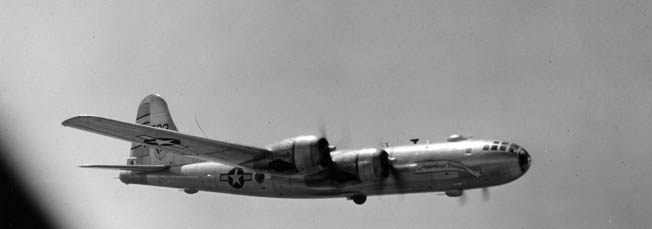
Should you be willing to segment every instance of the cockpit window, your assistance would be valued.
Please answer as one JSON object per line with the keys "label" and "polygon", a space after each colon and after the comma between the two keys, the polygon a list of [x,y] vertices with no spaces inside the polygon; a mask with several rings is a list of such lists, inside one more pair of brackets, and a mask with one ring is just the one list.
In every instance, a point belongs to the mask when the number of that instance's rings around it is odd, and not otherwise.
{"label": "cockpit window", "polygon": [[498,146],[496,145],[492,145],[491,148],[492,152],[493,151],[497,150]]}
{"label": "cockpit window", "polygon": [[520,148],[521,147],[516,144],[511,144],[509,147],[509,151],[510,153],[514,153],[518,152],[518,151]]}
{"label": "cockpit window", "polygon": [[501,151],[505,151],[506,147],[506,145],[501,145],[499,149]]}
{"label": "cockpit window", "polygon": [[484,145],[483,147],[483,151],[488,151],[489,149],[489,145]]}

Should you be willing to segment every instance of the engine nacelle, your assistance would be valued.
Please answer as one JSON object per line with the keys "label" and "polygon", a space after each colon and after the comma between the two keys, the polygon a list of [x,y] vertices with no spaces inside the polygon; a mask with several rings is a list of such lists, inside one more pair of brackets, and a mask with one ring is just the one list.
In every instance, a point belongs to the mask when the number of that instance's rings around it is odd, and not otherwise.
{"label": "engine nacelle", "polygon": [[309,170],[321,166],[326,166],[332,163],[328,141],[324,137],[308,136],[300,136],[284,140],[269,147],[272,152],[272,156],[271,161],[268,165],[269,169],[279,172],[286,172],[290,171],[295,172],[300,172]]}
{"label": "engine nacelle", "polygon": [[360,181],[372,181],[387,178],[389,174],[389,161],[387,152],[381,149],[374,148],[365,149],[352,151],[345,151],[332,155],[332,159],[338,170],[357,176]]}

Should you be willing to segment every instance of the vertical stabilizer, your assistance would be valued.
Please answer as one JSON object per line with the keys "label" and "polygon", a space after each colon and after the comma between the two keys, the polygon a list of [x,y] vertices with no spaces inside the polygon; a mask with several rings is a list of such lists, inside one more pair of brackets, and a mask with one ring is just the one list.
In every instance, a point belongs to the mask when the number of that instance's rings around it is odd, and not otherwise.
{"label": "vertical stabilizer", "polygon": [[[149,126],[177,131],[177,128],[171,117],[166,101],[159,94],[152,94],[145,97],[141,102],[138,108],[136,119],[136,123]],[[169,153],[164,150],[156,149],[140,143],[132,143],[131,150],[127,164],[134,165],[149,165],[172,164],[185,164],[197,162],[195,161],[197,160],[188,158],[171,153]]]}
{"label": "vertical stabilizer", "polygon": [[172,119],[166,102],[160,95],[156,94],[151,94],[143,99],[140,104],[138,110],[136,118],[136,123],[140,124],[145,125],[177,131],[178,130]]}

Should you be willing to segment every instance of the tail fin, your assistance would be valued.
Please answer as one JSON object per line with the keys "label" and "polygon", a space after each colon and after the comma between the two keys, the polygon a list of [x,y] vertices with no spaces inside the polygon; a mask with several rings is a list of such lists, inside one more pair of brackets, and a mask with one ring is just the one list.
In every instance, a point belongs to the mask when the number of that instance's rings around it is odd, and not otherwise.
{"label": "tail fin", "polygon": [[172,119],[166,102],[160,95],[156,94],[151,94],[144,98],[141,102],[139,106],[136,119],[136,123],[161,128],[177,131],[178,130]]}
{"label": "tail fin", "polygon": [[[171,117],[166,101],[159,94],[152,94],[145,97],[141,102],[138,108],[136,119],[136,123],[144,125],[176,131],[178,130]],[[138,143],[132,143],[131,148],[130,157],[127,162],[128,165],[152,165],[175,164],[185,164],[198,162],[197,160],[188,158],[171,153],[169,153],[164,150],[157,149]]]}

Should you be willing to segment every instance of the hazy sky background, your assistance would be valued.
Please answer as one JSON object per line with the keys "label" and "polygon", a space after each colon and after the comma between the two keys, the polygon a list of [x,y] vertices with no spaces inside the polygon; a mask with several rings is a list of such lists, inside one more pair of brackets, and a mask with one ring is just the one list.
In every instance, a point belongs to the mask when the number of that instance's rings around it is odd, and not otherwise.
{"label": "hazy sky background", "polygon": [[[92,1],[0,1],[0,137],[10,143],[11,157],[30,189],[63,228],[213,228],[217,227],[328,228],[648,228],[652,227],[652,178],[652,35],[652,4],[648,1],[495,1]],[[467,205],[461,208],[455,199],[433,193],[372,197],[361,207],[343,199],[300,200],[272,199],[202,192],[192,196],[174,189],[121,184],[115,171],[82,169],[75,166],[88,163],[125,164],[130,143],[60,126],[61,121],[78,114],[90,114],[134,122],[139,101],[149,93],[159,93],[166,98],[177,126],[184,132],[201,136],[195,117],[210,138],[261,146],[295,135],[317,133],[320,122],[327,126],[331,142],[343,148],[377,146],[380,142],[405,143],[412,137],[441,141],[453,133],[471,134],[477,138],[510,140],[527,147],[533,158],[533,167],[518,181],[491,189],[492,201],[482,203],[480,191],[470,191]]]}

